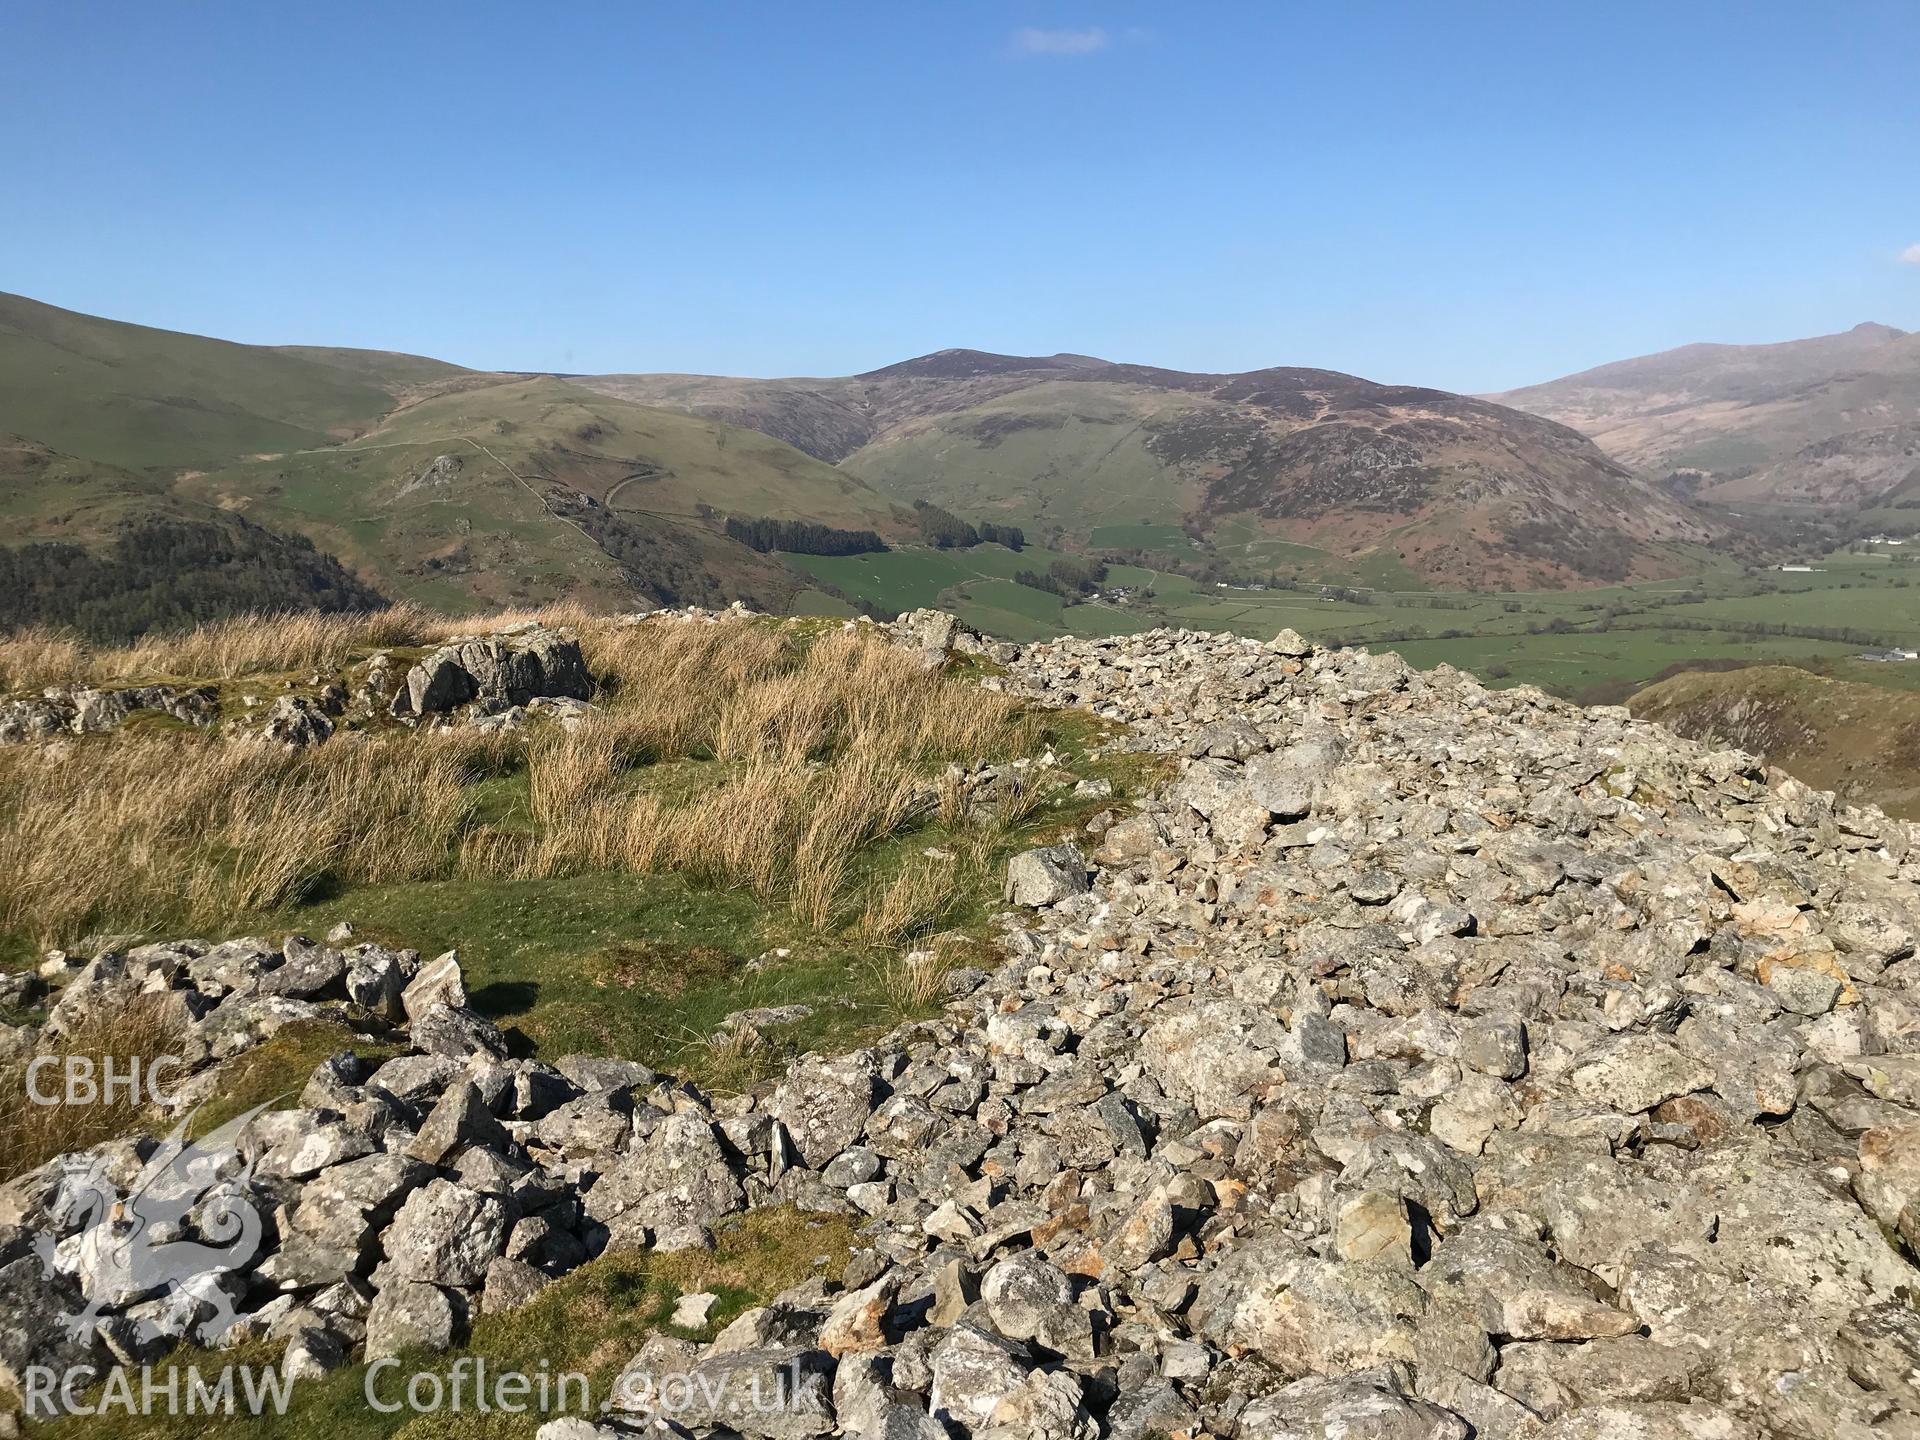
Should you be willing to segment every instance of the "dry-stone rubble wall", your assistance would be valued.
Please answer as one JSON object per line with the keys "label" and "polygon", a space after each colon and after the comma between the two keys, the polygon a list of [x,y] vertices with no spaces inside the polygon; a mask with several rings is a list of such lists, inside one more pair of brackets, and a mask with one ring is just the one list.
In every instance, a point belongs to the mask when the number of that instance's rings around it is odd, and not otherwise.
{"label": "dry-stone rubble wall", "polygon": [[[176,995],[208,1060],[231,1054],[292,1018],[337,1006],[406,1034],[409,1051],[372,1069],[343,1059],[320,1067],[293,1110],[256,1117],[241,1140],[246,1185],[272,1218],[261,1259],[190,1294],[108,1294],[102,1344],[124,1359],[161,1349],[222,1292],[242,1318],[232,1334],[281,1338],[297,1368],[456,1342],[475,1313],[513,1306],[609,1247],[701,1247],[729,1214],[775,1203],[862,1217],[852,1263],[742,1316],[706,1345],[661,1337],[633,1358],[628,1377],[696,1374],[713,1404],[664,1433],[1063,1440],[1153,1436],[1709,1440],[1920,1436],[1920,1330],[1911,1247],[1920,1241],[1920,867],[1910,826],[1629,718],[1365,654],[1186,632],[987,648],[920,616],[899,633],[928,652],[989,648],[1007,667],[989,682],[1046,704],[1090,706],[1182,764],[1167,793],[1012,864],[1002,967],[959,977],[947,1014],[852,1055],[805,1057],[778,1083],[722,1100],[618,1060],[518,1060],[468,1002],[458,963],[345,942],[153,946],[96,958],[67,985],[49,1023],[129,987]],[[145,1157],[131,1142],[56,1162],[0,1193],[0,1309],[51,1317],[112,1287],[89,1272],[77,1186],[91,1163],[126,1185]],[[0,1363],[13,1367],[75,1344],[48,1326],[0,1326]],[[770,1376],[807,1377],[794,1403],[771,1417],[727,1402]],[[551,1428],[555,1437],[641,1434],[639,1414]]]}

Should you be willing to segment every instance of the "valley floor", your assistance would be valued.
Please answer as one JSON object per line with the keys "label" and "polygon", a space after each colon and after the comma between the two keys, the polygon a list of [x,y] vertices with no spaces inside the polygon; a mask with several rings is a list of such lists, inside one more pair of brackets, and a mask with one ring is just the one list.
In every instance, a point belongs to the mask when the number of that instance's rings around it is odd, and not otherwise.
{"label": "valley floor", "polygon": [[[1879,556],[1834,555],[1804,574],[1707,567],[1691,578],[1586,590],[1486,593],[1392,588],[1406,577],[1381,575],[1374,584],[1322,554],[1318,565],[1273,552],[1274,541],[1220,548],[1243,573],[1272,566],[1277,584],[1232,585],[1191,578],[1170,566],[1200,558],[1173,527],[1134,526],[1094,537],[1114,546],[1161,546],[1170,568],[1111,564],[1102,594],[1069,605],[1060,596],[1015,582],[1020,570],[1044,571],[1057,554],[1034,546],[1016,555],[995,545],[947,552],[912,548],[882,554],[839,557],[785,556],[788,563],[888,614],[920,606],[945,607],[986,633],[1022,642],[1058,635],[1119,635],[1168,625],[1265,637],[1289,627],[1317,641],[1395,651],[1417,667],[1454,664],[1495,685],[1531,683],[1570,698],[1616,702],[1665,673],[1709,663],[1812,665],[1848,679],[1896,688],[1920,687],[1920,665],[1858,664],[1853,658],[1863,650],[1912,645],[1920,636],[1920,587],[1911,566]],[[845,614],[846,605],[816,590],[798,600],[801,609]]]}

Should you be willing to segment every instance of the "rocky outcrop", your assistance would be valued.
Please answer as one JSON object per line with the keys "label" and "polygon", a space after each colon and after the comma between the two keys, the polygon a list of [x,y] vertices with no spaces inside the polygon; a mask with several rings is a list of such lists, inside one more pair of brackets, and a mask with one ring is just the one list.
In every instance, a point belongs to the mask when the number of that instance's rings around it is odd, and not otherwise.
{"label": "rocky outcrop", "polygon": [[459,639],[437,649],[403,672],[393,653],[379,652],[352,668],[353,690],[325,672],[273,683],[284,692],[270,699],[240,691],[223,698],[219,688],[156,684],[112,689],[52,688],[39,695],[0,700],[0,745],[106,733],[143,714],[164,715],[181,724],[210,728],[226,719],[233,733],[256,736],[272,744],[298,749],[326,741],[340,729],[391,730],[395,718],[408,725],[464,722],[486,730],[519,730],[542,718],[573,729],[592,712],[593,681],[577,636],[527,621],[488,635]]}
{"label": "rocky outcrop", "polygon": [[210,687],[186,687],[156,684],[115,689],[75,688],[50,688],[38,696],[0,701],[0,744],[48,739],[63,735],[99,734],[117,728],[134,714],[148,712],[164,715],[184,724],[205,728],[219,720],[218,693]]}
{"label": "rocky outcrop", "polygon": [[[259,1116],[242,1145],[252,1189],[286,1216],[276,1247],[237,1284],[243,1326],[319,1367],[334,1353],[453,1343],[476,1307],[507,1306],[608,1247],[697,1247],[739,1209],[777,1204],[860,1216],[861,1242],[848,1264],[742,1315],[705,1342],[657,1338],[627,1368],[626,1415],[554,1423],[549,1436],[619,1436],[652,1412],[694,1434],[1030,1437],[1651,1437],[1888,1437],[1920,1434],[1914,1243],[1920,1236],[1920,864],[1911,827],[1629,718],[1360,653],[1159,631],[1025,647],[993,683],[1043,704],[1089,704],[1183,766],[1165,794],[1013,865],[1000,969],[972,980],[946,1014],[850,1055],[805,1057],[781,1081],[729,1099],[602,1062],[503,1059],[450,960],[416,970],[398,997],[413,1049],[371,1070],[329,1061],[286,1116]],[[0,1193],[10,1216],[76,1255],[60,1162]],[[301,947],[281,947],[302,978],[274,1003],[326,1003],[335,967]],[[0,1270],[30,1314],[59,1307],[87,1276],[67,1264],[40,1288]],[[776,1422],[723,1400],[780,1375],[799,1390]],[[667,1374],[708,1377],[696,1410],[663,1405]],[[178,963],[217,986],[237,973],[211,950]],[[126,981],[110,964],[84,982],[94,992]]]}
{"label": "rocky outcrop", "polygon": [[409,669],[391,705],[395,716],[418,717],[443,713],[471,703],[489,710],[502,710],[543,697],[590,698],[594,686],[577,638],[530,622],[488,636],[457,640],[439,648]]}

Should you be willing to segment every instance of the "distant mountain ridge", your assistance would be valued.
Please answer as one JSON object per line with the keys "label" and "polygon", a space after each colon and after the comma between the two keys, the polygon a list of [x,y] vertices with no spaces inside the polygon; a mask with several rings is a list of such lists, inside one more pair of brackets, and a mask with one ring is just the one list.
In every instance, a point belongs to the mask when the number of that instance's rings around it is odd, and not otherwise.
{"label": "distant mountain ridge", "polygon": [[1488,588],[1565,585],[1678,573],[1690,565],[1682,547],[1712,542],[1716,526],[1639,480],[1569,428],[1481,399],[1421,387],[1385,385],[1326,370],[1284,367],[1234,374],[1192,373],[1073,354],[1033,357],[945,350],[850,377],[765,379],[681,375],[614,375],[583,378],[589,388],[762,431],[859,475],[885,491],[1086,540],[1096,529],[1139,522],[1186,525],[1206,534],[1224,523],[1251,525],[1277,538],[1351,553],[1374,552],[1402,567],[1410,582]]}
{"label": "distant mountain ridge", "polygon": [[1764,345],[1698,344],[1618,362],[1489,398],[1578,428],[1612,456],[1651,478],[1673,471],[1700,471],[1701,492],[1715,499],[1849,506],[1884,503],[1920,492],[1920,334],[1867,322],[1837,334]]}
{"label": "distant mountain ridge", "polygon": [[1280,564],[1301,545],[1390,587],[1549,588],[1665,576],[1694,569],[1715,524],[1617,465],[1570,428],[1481,399],[1301,367],[1203,375],[1073,353],[1022,357],[951,348],[843,378],[757,380],[681,375],[570,376],[479,372],[420,356],[313,346],[250,346],[95,318],[16,296],[0,296],[0,502],[15,524],[10,538],[106,546],[130,526],[239,516],[274,533],[303,536],[381,594],[450,609],[537,603],[567,594],[593,605],[744,601],[777,611],[816,580],[728,536],[727,518],[785,521],[909,541],[918,533],[910,502],[926,500],[977,522],[1016,525],[1071,549],[1143,545],[1169,534],[1230,535],[1250,565]]}

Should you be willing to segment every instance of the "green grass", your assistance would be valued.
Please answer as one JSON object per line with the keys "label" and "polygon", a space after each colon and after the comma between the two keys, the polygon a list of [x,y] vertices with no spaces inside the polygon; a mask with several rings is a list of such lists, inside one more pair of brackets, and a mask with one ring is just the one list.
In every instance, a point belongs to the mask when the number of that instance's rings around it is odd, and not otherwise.
{"label": "green grass", "polygon": [[300,1092],[317,1066],[335,1054],[350,1050],[365,1060],[376,1062],[401,1052],[405,1047],[397,1042],[375,1039],[330,1022],[310,1021],[289,1025],[263,1043],[228,1062],[221,1074],[220,1091],[193,1113],[191,1133],[201,1136],[255,1107],[287,1108],[296,1104]]}
{"label": "green grass", "polygon": [[1465,640],[1400,642],[1389,647],[1417,668],[1429,668],[1443,662],[1472,672],[1491,684],[1529,683],[1560,693],[1586,695],[1602,686],[1612,693],[1598,698],[1619,698],[1672,666],[1711,660],[1736,660],[1764,663],[1850,653],[1851,647],[1809,641],[1759,645],[1736,637],[1703,636],[1691,633],[1625,632],[1612,634],[1559,636],[1547,635],[1494,636]]}
{"label": "green grass", "polygon": [[1162,551],[1187,557],[1198,553],[1192,541],[1178,525],[1138,523],[1097,526],[1091,532],[1088,543],[1095,549],[1138,549],[1150,551]]}
{"label": "green grass", "polygon": [[946,592],[975,580],[1010,580],[1020,570],[1043,572],[1060,554],[1031,544],[1017,553],[998,545],[981,545],[964,549],[944,550],[918,546],[901,547],[884,552],[847,556],[783,554],[780,559],[796,569],[870,601],[889,614],[939,605]]}
{"label": "green grass", "polygon": [[978,580],[951,592],[955,611],[972,626],[1011,639],[1043,639],[1047,636],[1057,636],[1066,630],[1066,602],[1047,589],[1035,589],[1007,580]]}
{"label": "green grass", "polygon": [[789,607],[788,613],[797,616],[821,616],[839,618],[849,618],[859,613],[854,607],[838,597],[817,589],[806,589],[797,593]]}
{"label": "green grass", "polygon": [[[856,1044],[907,1019],[886,987],[883,961],[900,948],[868,945],[852,929],[814,934],[746,894],[696,885],[676,875],[588,874],[536,880],[456,880],[354,888],[313,903],[246,919],[232,933],[322,933],[341,920],[353,921],[358,937],[419,949],[425,956],[459,948],[474,1006],[506,1029],[519,1050],[549,1059],[576,1051],[616,1054],[709,1083],[757,1078],[800,1051]],[[956,891],[942,925],[956,935],[984,941],[1006,857],[1036,840],[1071,827],[1111,801],[1075,800],[1063,793],[1000,841],[980,882]],[[813,1015],[780,1031],[750,1072],[719,1075],[706,1041],[724,1016],[739,1009],[792,1004],[813,1006]],[[1152,757],[1122,754],[1086,760],[1084,747],[1105,730],[1092,716],[1058,716],[1045,740],[1072,758],[1076,775],[1114,780],[1119,796],[1141,794],[1160,774]],[[884,883],[929,847],[950,846],[955,837],[936,824],[924,824],[863,851],[851,878],[855,898]],[[302,1061],[308,1071],[326,1052]]]}
{"label": "green grass", "polygon": [[[694,886],[676,876],[590,874],[539,880],[459,881],[353,889],[323,903],[261,917],[244,929],[320,933],[340,919],[352,919],[359,936],[420,949],[424,956],[458,948],[474,1006],[505,1029],[516,1049],[550,1060],[574,1052],[620,1055],[708,1083],[742,1077],[716,1075],[705,1039],[733,1011],[770,1005],[811,1004],[814,1015],[775,1034],[756,1070],[770,1072],[799,1050],[856,1042],[891,1027],[899,1019],[878,984],[871,952],[852,937],[809,935],[745,895]],[[902,856],[898,850],[867,862],[875,874],[891,869]],[[748,967],[777,947],[791,954]],[[921,834],[911,846],[914,851],[938,838]]]}

